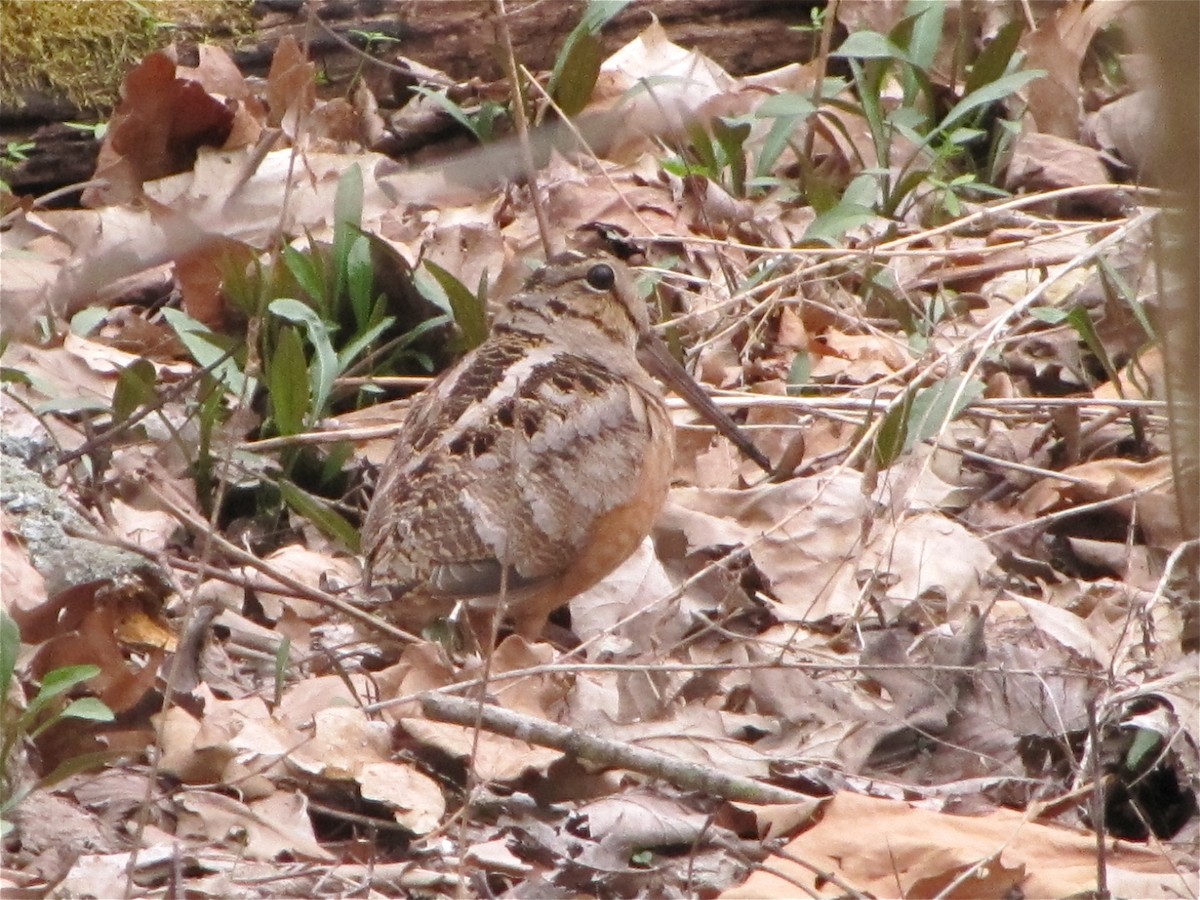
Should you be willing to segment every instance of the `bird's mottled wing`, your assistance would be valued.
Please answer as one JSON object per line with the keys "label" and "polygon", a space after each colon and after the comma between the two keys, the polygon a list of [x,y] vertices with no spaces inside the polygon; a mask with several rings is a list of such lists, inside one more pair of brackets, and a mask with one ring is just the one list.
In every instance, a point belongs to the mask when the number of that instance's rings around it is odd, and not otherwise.
{"label": "bird's mottled wing", "polygon": [[595,517],[629,501],[634,486],[627,473],[638,470],[647,447],[664,425],[649,409],[658,402],[651,386],[631,383],[584,358],[565,353],[532,353],[527,345],[498,341],[483,355],[428,390],[429,399],[413,410],[387,468],[389,473],[364,527],[364,548],[376,583],[421,584],[425,590],[452,596],[488,596],[500,591],[501,558],[519,561],[509,572],[508,589],[516,593],[564,570],[586,542]]}

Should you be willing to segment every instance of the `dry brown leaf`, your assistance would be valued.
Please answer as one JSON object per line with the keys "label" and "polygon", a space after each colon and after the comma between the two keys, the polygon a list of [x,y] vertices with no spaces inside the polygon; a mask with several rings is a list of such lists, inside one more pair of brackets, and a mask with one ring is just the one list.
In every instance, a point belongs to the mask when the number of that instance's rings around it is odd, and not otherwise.
{"label": "dry brown leaf", "polygon": [[297,729],[307,728],[317,714],[324,710],[335,707],[357,707],[374,697],[374,687],[370,678],[362,672],[350,672],[344,677],[337,675],[304,678],[289,686],[284,693],[277,710],[278,719]]}
{"label": "dry brown leaf", "polygon": [[371,721],[363,711],[355,707],[332,707],[315,712],[312,722],[311,738],[287,756],[288,763],[309,775],[336,781],[354,780],[365,765],[385,761],[391,753],[390,727],[383,722]]}
{"label": "dry brown leaf", "polygon": [[[311,738],[287,754],[287,763],[309,776],[336,781],[352,781],[358,784],[363,798],[380,802],[393,811],[396,821],[418,834],[428,833],[439,824],[445,812],[444,798],[436,782],[409,766],[389,761],[392,754],[391,727],[383,722],[370,720],[362,710],[348,706],[333,706],[315,712],[312,721]],[[328,677],[320,680],[331,684],[341,679]],[[299,710],[292,705],[288,713],[294,716]]]}
{"label": "dry brown leaf", "polygon": [[38,638],[38,632],[46,622],[35,624],[32,618],[20,620],[26,640],[43,640],[30,660],[30,673],[37,678],[64,666],[97,665],[101,672],[87,683],[97,697],[116,713],[124,712],[138,705],[156,683],[160,666],[169,650],[175,650],[175,636],[161,618],[162,597],[148,590],[134,576],[127,579],[92,582],[71,588],[54,597],[38,614],[57,611],[52,636]]}
{"label": "dry brown leaf", "polygon": [[1128,4],[1127,0],[1100,4],[1086,4],[1080,0],[1072,0],[1059,6],[1032,31],[1023,36],[1019,46],[1027,53],[1026,68],[1047,70],[1048,76],[1032,81],[1022,93],[1028,96],[1029,114],[1036,125],[1037,131],[1072,140],[1078,138],[1081,121],[1080,82],[1082,64],[1088,48],[1097,32],[1120,15]]}
{"label": "dry brown leaf", "polygon": [[675,489],[659,528],[684,532],[690,552],[702,548],[748,546],[752,560],[767,579],[771,593],[783,603],[776,614],[796,621],[813,621],[829,616],[853,616],[863,599],[860,571],[890,581],[889,600],[902,603],[924,597],[948,597],[957,609],[978,596],[981,576],[994,562],[985,544],[956,522],[936,513],[907,513],[914,500],[897,492],[892,501],[898,512],[883,517],[862,495],[860,475],[848,472],[832,477],[797,478],[785,483],[740,491]]}
{"label": "dry brown leaf", "polygon": [[534,867],[524,862],[509,849],[507,840],[503,838],[471,845],[463,857],[472,864],[487,871],[498,872],[515,877],[526,876],[534,871]]}
{"label": "dry brown leaf", "polygon": [[1138,182],[1159,184],[1160,180],[1150,170],[1149,150],[1145,137],[1152,131],[1163,113],[1157,106],[1158,92],[1151,90],[1137,90],[1104,105],[1087,117],[1083,135],[1086,142],[1102,151],[1114,154],[1131,168]]}
{"label": "dry brown leaf", "polygon": [[599,640],[593,647],[593,653],[620,657],[660,650],[674,645],[686,632],[690,624],[685,616],[679,614],[677,604],[666,605],[662,602],[675,588],[654,551],[654,544],[648,537],[633,555],[594,587],[571,600],[572,631],[583,641]]}
{"label": "dry brown leaf", "polygon": [[[625,229],[634,237],[650,237],[658,234],[678,232],[683,226],[677,200],[673,194],[671,181],[661,170],[654,155],[646,154],[629,165],[618,165],[603,159],[597,164],[554,156],[544,174],[548,211],[563,233],[570,233],[581,225],[597,221],[613,224]],[[518,219],[505,229],[505,234],[520,246],[536,236],[532,233],[524,234],[531,222]]]}
{"label": "dry brown leaf", "polygon": [[15,523],[11,522],[6,511],[0,509],[0,578],[0,601],[6,613],[21,618],[23,613],[35,610],[47,602],[48,594],[44,578],[32,563],[26,544]]}
{"label": "dry brown leaf", "polygon": [[1039,480],[1023,494],[1019,504],[1021,512],[1032,518],[1084,504],[1118,498],[1136,491],[1145,492],[1116,505],[1114,509],[1121,517],[1143,529],[1148,546],[1170,551],[1175,548],[1183,538],[1176,509],[1170,457],[1163,456],[1146,462],[1119,458],[1101,459],[1067,468],[1063,473],[1079,480],[1070,483],[1050,478]]}
{"label": "dry brown leaf", "polygon": [[[199,721],[199,727],[187,743],[164,745],[164,758],[169,752],[182,772],[192,772],[192,783],[204,783],[204,779],[195,779],[196,769],[219,770],[220,776],[210,780],[217,783],[237,783],[244,796],[258,797],[267,796],[274,790],[273,780],[283,774],[282,762],[309,740],[311,736],[292,729],[277,720],[260,697],[223,701],[202,690],[206,695],[204,712]],[[189,728],[176,718],[162,723],[178,729],[175,733],[182,740],[187,741]]]}
{"label": "dry brown leaf", "polygon": [[[1062,897],[1096,889],[1095,836],[1089,833],[1027,822],[1021,814],[1004,808],[982,817],[953,816],[914,807],[906,803],[841,792],[833,797],[823,809],[819,823],[788,844],[786,851],[811,866],[813,870],[784,857],[769,859],[769,865],[795,882],[758,870],[743,884],[721,895],[730,898],[769,898],[791,896],[800,890],[819,896],[844,896],[841,885],[814,875],[814,870],[833,873],[854,889],[874,896],[1000,898],[1018,893],[1028,897]],[[1177,872],[1162,853],[1128,844],[1108,848],[1108,886],[1115,894],[1148,898],[1190,896],[1197,886]],[[949,894],[940,894],[956,879],[978,864],[978,869]]]}
{"label": "dry brown leaf", "polygon": [[813,363],[810,375],[812,381],[860,384],[869,384],[883,379],[904,368],[912,362],[906,348],[900,344],[891,336],[863,335],[850,335],[834,330],[825,332],[822,350]]}
{"label": "dry brown leaf", "polygon": [[[431,722],[412,714],[417,711],[416,704],[387,707],[384,717],[399,724],[416,741],[435,747],[455,758],[469,760],[479,778],[486,781],[513,781],[529,771],[543,771],[562,756],[561,752],[484,732],[477,735],[474,730],[444,723]],[[459,679],[472,677],[471,671],[458,673],[440,657],[435,644],[423,643],[407,647],[397,665],[376,675],[382,699],[416,694],[448,685]],[[522,712],[552,719],[544,704],[547,694],[560,695],[563,690],[548,681],[548,677],[531,677],[512,682],[497,680],[493,688],[501,704]],[[543,664],[548,660],[548,645],[537,651],[518,637],[509,637],[495,652],[492,671],[497,676],[507,669]]]}
{"label": "dry brown leaf", "polygon": [[[271,569],[313,588],[323,590],[326,582],[341,586],[358,583],[360,576],[357,562],[347,558],[339,558],[312,550],[297,544],[292,544],[274,551],[263,560]],[[325,617],[325,608],[315,601],[294,597],[289,589],[281,585],[278,593],[261,588],[256,595],[269,619],[279,620],[287,609],[302,620],[315,621]],[[266,585],[277,584],[270,576],[262,575],[256,568],[241,567],[241,574],[248,579],[255,580]]]}
{"label": "dry brown leaf", "polygon": [[[690,51],[671,42],[662,26],[655,20],[635,38],[602,63],[589,110],[614,105],[621,114],[618,127],[608,135],[609,143],[603,152],[607,159],[629,160],[647,148],[646,139],[669,129],[680,131],[683,122],[691,118],[704,102],[734,87],[735,82],[722,68],[698,51]],[[634,94],[627,93],[644,79],[649,80],[655,88]]]}
{"label": "dry brown leaf", "polygon": [[176,801],[181,811],[178,829],[179,834],[238,847],[251,859],[274,860],[284,854],[324,862],[332,861],[335,857],[318,844],[307,814],[307,799],[303,793],[276,792],[269,797],[247,804],[221,794],[208,791],[190,790],[177,795]]}
{"label": "dry brown leaf", "polygon": [[643,789],[624,792],[616,796],[602,798],[582,806],[577,812],[580,826],[593,838],[578,857],[580,863],[601,869],[612,869],[627,866],[631,853],[646,848],[696,844],[711,825],[709,817],[676,798],[671,798]]}
{"label": "dry brown leaf", "polygon": [[418,835],[428,834],[439,826],[446,811],[445,802],[439,783],[411,766],[387,761],[363,763],[356,776],[363,799],[382,803],[392,810],[396,822]]}
{"label": "dry brown leaf", "polygon": [[180,76],[172,59],[165,53],[153,53],[126,75],[122,88],[122,99],[110,122],[97,165],[97,176],[109,181],[105,188],[90,187],[84,194],[84,203],[91,206],[133,201],[140,191],[142,183],[186,170],[192,166],[199,146],[222,146],[233,129],[233,115],[224,103],[209,94],[200,82]]}
{"label": "dry brown leaf", "polygon": [[315,64],[307,60],[294,36],[288,34],[278,43],[268,75],[265,98],[270,112],[267,123],[273,127],[282,127],[285,133],[294,140],[302,136],[299,132],[305,116],[312,108],[315,102]]}
{"label": "dry brown leaf", "polygon": [[[128,851],[108,854],[88,853],[80,854],[67,873],[59,886],[62,890],[76,896],[114,897],[123,895],[129,880],[129,870],[132,854]],[[151,877],[174,860],[180,859],[178,843],[165,841],[160,844],[143,848],[138,854],[134,877],[139,878]],[[190,854],[183,854],[183,859],[189,859]]]}
{"label": "dry brown leaf", "polygon": [[750,778],[765,778],[769,773],[771,759],[745,741],[730,734],[731,729],[726,714],[694,705],[681,707],[671,718],[654,721],[631,722],[626,724],[612,723],[605,730],[608,737],[639,747],[657,751],[673,758],[692,762],[727,773]]}
{"label": "dry brown leaf", "polygon": [[1102,185],[1110,182],[1108,172],[1097,150],[1081,145],[1072,139],[1037,132],[1021,135],[1014,144],[1004,187],[1013,192],[1038,192],[1085,185]]}

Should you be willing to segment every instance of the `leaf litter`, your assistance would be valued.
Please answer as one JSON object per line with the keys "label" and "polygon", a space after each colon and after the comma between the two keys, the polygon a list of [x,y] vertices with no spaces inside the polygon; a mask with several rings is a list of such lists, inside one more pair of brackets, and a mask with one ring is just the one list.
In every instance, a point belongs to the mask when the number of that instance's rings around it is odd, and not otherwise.
{"label": "leaf litter", "polygon": [[[1196,896],[1196,649],[1186,645],[1177,565],[1187,533],[1177,518],[1154,346],[1144,328],[1146,227],[1076,127],[1083,60],[1106,13],[1070,2],[1051,9],[1023,42],[1052,77],[1020,89],[1030,113],[1007,174],[1019,200],[968,204],[946,220],[929,191],[888,220],[841,205],[838,222],[781,189],[747,193],[726,146],[746,116],[745,152],[762,156],[779,118],[753,116],[766,95],[782,110],[806,110],[822,76],[816,63],[740,79],[672,42],[657,23],[604,63],[580,122],[592,154],[559,137],[540,172],[543,201],[561,232],[602,220],[646,238],[666,336],[693,350],[696,370],[782,470],[769,482],[675,404],[680,461],[668,508],[645,545],[603,583],[570,601],[568,641],[504,640],[486,660],[446,639],[396,643],[336,610],[361,577],[353,550],[293,504],[266,518],[241,502],[281,473],[297,446],[261,430],[267,410],[246,401],[256,372],[213,392],[226,336],[247,327],[225,281],[231,259],[262,261],[280,231],[296,247],[335,240],[338,181],[352,165],[362,174],[361,229],[379,236],[410,270],[428,259],[496,303],[527,275],[538,235],[513,148],[500,144],[404,170],[368,147],[382,125],[373,103],[318,100],[311,66],[295,42],[283,41],[265,86],[250,86],[218,48],[204,47],[197,69],[156,53],[131,74],[99,163],[108,180],[81,210],[20,212],[5,233],[4,358],[3,608],[21,628],[8,710],[21,711],[47,676],[65,666],[98,665],[87,692],[121,715],[116,723],[70,721],[21,737],[5,761],[5,890],[54,888],[60,896],[161,893],[173,883],[198,896],[346,895],[365,882],[376,895],[551,891],[624,895],[1062,896],[1096,887],[1096,777],[1106,786],[1108,888],[1126,896]],[[899,139],[882,160],[866,119],[837,106],[827,119],[798,114],[790,144],[761,175],[777,188],[807,166],[850,198],[863,169],[934,164],[930,149]],[[715,773],[788,790],[794,801],[759,806],[561,750],[538,736],[537,721],[671,758],[700,778]],[[363,507],[362,469],[386,455],[394,407],[343,405],[299,435],[350,471],[331,507],[353,519]],[[429,692],[486,701],[524,725],[519,737],[431,719],[419,699]],[[845,27],[889,31],[896,4],[840,4]],[[46,311],[74,327],[49,341],[36,335]],[[37,830],[48,815],[62,823],[66,856]],[[1087,262],[1098,240],[1115,236],[1102,265]],[[350,377],[326,386],[342,398],[359,389]],[[100,563],[64,568],[62,551]]]}

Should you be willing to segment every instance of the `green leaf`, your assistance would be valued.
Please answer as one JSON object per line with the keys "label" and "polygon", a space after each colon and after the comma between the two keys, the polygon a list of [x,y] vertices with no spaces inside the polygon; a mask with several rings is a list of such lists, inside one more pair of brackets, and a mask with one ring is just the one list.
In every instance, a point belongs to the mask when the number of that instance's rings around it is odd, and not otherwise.
{"label": "green leaf", "polygon": [[52,399],[36,405],[34,409],[35,414],[40,415],[51,413],[60,413],[71,414],[89,412],[109,412],[109,405],[99,398],[91,397],[85,397],[66,396]]}
{"label": "green leaf", "polygon": [[474,130],[481,143],[485,143],[491,140],[494,135],[496,122],[502,119],[507,112],[506,108],[501,104],[491,100],[484,100],[476,112],[471,116],[471,120],[474,124]]}
{"label": "green leaf", "polygon": [[155,386],[156,382],[156,371],[152,363],[141,357],[123,368],[117,380],[112,401],[112,414],[115,422],[124,422],[140,405],[148,405],[156,400]]}
{"label": "green leaf", "polygon": [[130,756],[130,750],[105,750],[83,754],[65,760],[58,765],[48,774],[37,780],[33,787],[37,789],[45,790],[53,787],[71,776],[87,771],[93,770]]}
{"label": "green leaf", "polygon": [[268,307],[269,312],[286,320],[303,326],[314,354],[309,380],[311,391],[311,404],[308,411],[315,418],[323,415],[338,372],[338,359],[332,344],[328,327],[309,306],[292,298],[280,298],[271,302]]}
{"label": "green leaf", "polygon": [[593,33],[597,32],[613,18],[629,5],[632,0],[589,0],[583,16],[577,28],[586,30]]}
{"label": "green leaf", "polygon": [[0,610],[0,707],[6,703],[20,648],[20,634],[18,625],[15,621],[7,612]]}
{"label": "green leaf", "polygon": [[601,28],[628,4],[630,0],[591,0],[577,26],[571,31],[557,57],[547,89],[566,116],[573,116],[582,110],[591,97],[603,58],[603,49],[597,35]]}
{"label": "green leaf", "polygon": [[331,299],[340,296],[346,284],[348,275],[348,259],[351,246],[360,234],[364,195],[362,169],[356,162],[342,173],[339,179],[334,204],[334,222],[333,263],[336,280]]}
{"label": "green leaf", "polygon": [[100,674],[101,669],[92,663],[58,668],[46,674],[34,702],[44,701],[60,695],[74,687]]}
{"label": "green leaf", "polygon": [[288,480],[280,478],[277,483],[283,499],[295,512],[309,521],[328,537],[341,542],[353,553],[358,553],[360,548],[360,539],[358,530],[352,525],[326,501],[303,490]]}
{"label": "green leaf", "polygon": [[1120,376],[1096,331],[1090,316],[1086,308],[1082,306],[1075,306],[1066,317],[1066,321],[1076,332],[1101,365],[1109,379],[1113,384],[1119,396],[1124,396]]}
{"label": "green leaf", "polygon": [[905,391],[901,399],[888,410],[876,434],[873,450],[874,459],[878,469],[883,470],[891,466],[901,455],[906,444],[909,426],[909,418],[914,398],[914,392],[910,389]]}
{"label": "green leaf", "polygon": [[681,178],[693,175],[711,179],[713,174],[710,168],[704,165],[686,162],[676,157],[669,157],[659,161],[660,167],[667,173]]}
{"label": "green leaf", "polygon": [[718,180],[722,167],[722,161],[719,157],[719,144],[710,135],[701,122],[694,121],[687,124],[686,128],[690,141],[689,145],[692,152],[697,159],[706,176],[712,180]]}
{"label": "green leaf", "polygon": [[996,81],[1006,72],[1016,50],[1023,31],[1023,22],[1019,17],[1001,27],[995,36],[980,53],[971,67],[965,83],[965,94],[969,95],[986,85]]}
{"label": "green leaf", "polygon": [[298,329],[290,326],[282,326],[279,331],[273,351],[266,363],[266,374],[273,419],[277,430],[282,435],[294,435],[304,431],[306,419],[311,409],[311,395],[308,365]]}
{"label": "green leaf", "polygon": [[114,720],[115,716],[112,710],[98,698],[90,697],[85,697],[74,700],[65,707],[58,716],[58,718],[69,718],[103,722],[109,722]]}
{"label": "green leaf", "polygon": [[447,112],[451,117],[482,142],[483,139],[478,130],[477,124],[469,117],[463,107],[448,98],[444,91],[438,91],[422,86],[413,86],[412,91],[421,95]]}
{"label": "green leaf", "polygon": [[0,383],[6,383],[19,384],[28,387],[33,387],[33,382],[28,373],[17,368],[13,367],[0,366]]}
{"label": "green leaf", "polygon": [[1042,70],[1030,70],[1010,74],[1002,77],[983,86],[966,96],[950,110],[938,126],[937,132],[946,132],[969,114],[1011,95],[1031,81],[1045,76],[1046,72]]}
{"label": "green leaf", "polygon": [[769,177],[769,173],[787,146],[795,130],[795,118],[787,117],[779,117],[774,122],[770,130],[763,140],[755,167],[756,181],[761,182]]}
{"label": "green leaf", "polygon": [[1137,292],[1114,266],[1105,258],[1101,257],[1096,259],[1096,264],[1106,289],[1106,294],[1112,292],[1115,297],[1128,306],[1148,339],[1157,342],[1157,334],[1143,303],[1137,298]]}
{"label": "green leaf", "polygon": [[[965,145],[985,136],[987,132],[976,128],[961,127],[953,130],[945,139],[950,143],[959,146]],[[973,176],[959,176],[962,177],[975,177]]]}
{"label": "green leaf", "polygon": [[[321,466],[320,483],[324,485],[328,484],[341,475],[346,464],[354,456],[354,448],[352,442],[344,441],[330,445]],[[364,387],[364,391],[370,390]]]}
{"label": "green leaf", "polygon": [[359,355],[377,339],[380,335],[394,324],[395,318],[390,316],[383,319],[353,339],[337,353],[338,365],[338,371],[345,372],[354,362]]}
{"label": "green leaf", "polygon": [[375,297],[374,292],[375,273],[372,259],[370,242],[364,235],[360,234],[351,242],[346,261],[348,292],[356,326],[360,331],[368,326]]}
{"label": "green leaf", "polygon": [[711,123],[714,137],[721,149],[724,159],[730,170],[730,185],[735,196],[745,196],[746,162],[743,147],[753,125],[748,120],[722,117],[715,117]]}
{"label": "green leaf", "polygon": [[52,700],[84,682],[99,675],[101,670],[98,666],[89,664],[63,667],[53,670],[44,676],[39,691],[29,703],[21,718],[23,722],[32,723]]}
{"label": "green leaf", "polygon": [[604,56],[602,44],[594,33],[579,33],[577,28],[568,38],[556,62],[549,86],[550,94],[566,116],[574,116],[586,106],[592,95]]}
{"label": "green leaf", "polygon": [[865,224],[877,218],[875,211],[869,207],[856,203],[843,201],[828,211],[820,214],[811,222],[804,235],[803,242],[817,242],[835,246],[841,242],[847,231]]}
{"label": "green leaf", "polygon": [[851,58],[850,63],[860,103],[860,110],[868,125],[879,166],[886,166],[890,159],[890,140],[882,98],[883,78],[887,70],[887,66],[877,61],[865,65],[859,60]]}
{"label": "green leaf", "polygon": [[786,92],[769,97],[759,105],[755,113],[760,118],[789,117],[807,117],[815,113],[817,109],[810,97],[794,92]]}
{"label": "green leaf", "polygon": [[1060,324],[1067,319],[1068,313],[1060,308],[1054,307],[1036,307],[1029,310],[1030,316],[1044,322],[1054,325]]}
{"label": "green leaf", "polygon": [[1148,767],[1147,762],[1159,753],[1163,744],[1163,735],[1149,728],[1137,728],[1132,742],[1125,756],[1124,762],[1125,768],[1129,771],[1139,773],[1145,772]]}
{"label": "green leaf", "polygon": [[906,172],[899,182],[894,185],[883,210],[884,215],[893,216],[906,196],[917,188],[932,174],[926,169],[913,169]]}
{"label": "green leaf", "polygon": [[927,73],[933,65],[938,47],[942,38],[945,10],[946,5],[944,0],[910,0],[905,9],[905,14],[910,22],[907,58],[912,65]]}
{"label": "green leaf", "polygon": [[301,251],[289,245],[283,247],[282,254],[285,265],[297,284],[314,303],[323,308],[328,308],[325,286],[316,263],[313,250]]}
{"label": "green leaf", "polygon": [[71,332],[84,338],[105,320],[109,310],[103,307],[93,306],[81,310],[72,317],[70,323]]}
{"label": "green leaf", "polygon": [[274,706],[281,704],[287,669],[290,657],[291,645],[290,639],[285,635],[278,645],[274,658]]}
{"label": "green leaf", "polygon": [[983,393],[985,387],[982,382],[966,379],[961,376],[953,376],[928,388],[919,390],[912,402],[907,421],[906,436],[903,443],[903,451],[911,450],[917,443],[934,436],[972,402]]}
{"label": "green leaf", "polygon": [[423,266],[431,274],[444,293],[454,320],[459,329],[461,337],[456,341],[456,350],[462,352],[472,349],[482,343],[488,335],[488,329],[485,300],[473,293],[453,275],[443,268],[429,260],[425,260]]}
{"label": "green leaf", "polygon": [[215,365],[214,374],[230,392],[239,397],[250,398],[257,389],[256,381],[245,376],[231,357],[217,364],[232,342],[181,311],[165,307],[161,313],[200,367],[209,367]]}
{"label": "green leaf", "polygon": [[803,394],[805,386],[809,383],[812,365],[811,356],[805,351],[797,351],[789,370],[787,381],[786,392],[787,396],[799,396]]}
{"label": "green leaf", "polygon": [[869,31],[858,31],[848,35],[846,39],[830,56],[844,58],[867,59],[894,59],[908,62],[908,56],[905,51],[894,43],[887,37],[877,32]]}

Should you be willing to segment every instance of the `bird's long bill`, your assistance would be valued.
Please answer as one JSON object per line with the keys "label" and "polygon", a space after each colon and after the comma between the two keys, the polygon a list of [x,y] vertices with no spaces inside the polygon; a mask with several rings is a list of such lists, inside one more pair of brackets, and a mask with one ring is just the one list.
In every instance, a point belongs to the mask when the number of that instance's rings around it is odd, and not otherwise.
{"label": "bird's long bill", "polygon": [[710,397],[671,354],[663,342],[654,334],[643,334],[638,349],[639,359],[648,372],[664,382],[681,397],[722,435],[728,439],[746,456],[768,473],[772,473],[772,466],[767,458],[723,411],[715,405]]}

